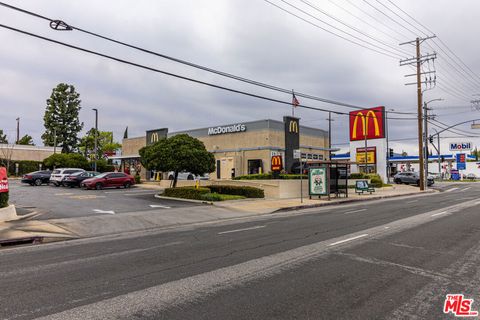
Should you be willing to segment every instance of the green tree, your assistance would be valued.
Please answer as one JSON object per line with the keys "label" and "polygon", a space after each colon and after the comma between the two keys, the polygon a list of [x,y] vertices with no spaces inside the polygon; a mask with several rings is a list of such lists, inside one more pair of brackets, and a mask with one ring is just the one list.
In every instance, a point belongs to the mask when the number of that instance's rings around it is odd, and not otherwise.
{"label": "green tree", "polygon": [[34,145],[33,139],[30,135],[26,134],[21,138],[19,139],[18,144],[21,145]]}
{"label": "green tree", "polygon": [[[97,158],[101,159],[105,153],[114,153],[117,149],[121,148],[121,144],[113,141],[113,132],[100,131],[98,132],[97,147],[98,151],[97,154]],[[80,141],[79,148],[81,152],[85,157],[89,157],[94,154],[95,138],[95,128],[91,128],[86,134]]]}
{"label": "green tree", "polygon": [[0,143],[3,144],[8,144],[8,140],[6,134],[5,135],[2,129],[0,129]]}
{"label": "green tree", "polygon": [[62,83],[52,90],[50,98],[46,100],[47,104],[44,116],[44,125],[46,130],[42,137],[43,142],[47,146],[53,146],[56,138],[57,146],[61,148],[62,153],[68,153],[77,150],[78,140],[77,134],[82,130],[84,124],[79,122],[79,113],[81,100],[79,98],[80,95],[76,92],[74,86]]}
{"label": "green tree", "polygon": [[174,171],[174,176],[173,187],[176,187],[178,175],[179,172],[184,171],[190,172],[194,174],[201,174],[213,172],[215,169],[215,159],[212,153],[208,152],[201,141],[186,134],[180,134],[168,138],[164,138],[153,144],[142,148],[138,151],[141,157],[141,162],[144,167],[150,170],[155,170],[165,172]]}
{"label": "green tree", "polygon": [[44,162],[45,167],[50,169],[59,168],[75,168],[90,169],[90,165],[87,159],[80,154],[72,153],[68,154],[53,154],[45,159]]}

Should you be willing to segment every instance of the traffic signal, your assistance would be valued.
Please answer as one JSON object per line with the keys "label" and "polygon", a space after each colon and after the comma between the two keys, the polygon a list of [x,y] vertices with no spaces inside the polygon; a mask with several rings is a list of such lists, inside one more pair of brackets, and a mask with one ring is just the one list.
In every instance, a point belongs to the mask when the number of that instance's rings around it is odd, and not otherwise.
{"label": "traffic signal", "polygon": [[389,158],[393,157],[394,155],[394,150],[391,148],[389,148]]}
{"label": "traffic signal", "polygon": [[430,136],[429,138],[429,142],[433,144],[433,136]]}

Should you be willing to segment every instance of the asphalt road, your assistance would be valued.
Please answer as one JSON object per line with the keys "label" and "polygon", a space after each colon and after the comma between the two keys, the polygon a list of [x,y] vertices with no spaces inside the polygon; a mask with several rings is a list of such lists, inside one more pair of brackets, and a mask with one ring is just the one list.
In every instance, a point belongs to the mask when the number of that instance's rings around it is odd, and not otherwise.
{"label": "asphalt road", "polygon": [[166,209],[184,207],[193,207],[199,204],[161,199],[154,198],[157,191],[135,187],[128,189],[123,189],[85,190],[78,188],[57,187],[45,185],[37,187],[24,184],[17,180],[14,180],[10,182],[10,202],[16,205],[20,214],[22,214],[34,211],[40,214],[36,219],[45,219],[78,217],[96,215],[102,215],[107,213],[114,214],[119,214],[127,212],[135,212],[156,209]]}
{"label": "asphalt road", "polygon": [[477,311],[480,297],[480,184],[441,185],[444,191],[438,194],[326,207],[260,217],[239,223],[229,222],[165,231],[154,231],[4,250],[0,251],[0,298],[2,302],[0,319],[117,319],[432,319],[454,319],[441,313],[446,293],[463,293],[466,297],[475,299],[474,307]]}

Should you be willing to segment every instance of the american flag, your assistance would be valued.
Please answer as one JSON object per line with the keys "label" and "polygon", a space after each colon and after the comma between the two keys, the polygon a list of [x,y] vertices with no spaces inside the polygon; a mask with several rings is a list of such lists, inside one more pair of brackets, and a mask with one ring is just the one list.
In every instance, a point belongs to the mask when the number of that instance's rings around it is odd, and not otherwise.
{"label": "american flag", "polygon": [[293,107],[297,107],[299,104],[299,102],[297,98],[296,97],[294,92],[292,92],[292,105]]}

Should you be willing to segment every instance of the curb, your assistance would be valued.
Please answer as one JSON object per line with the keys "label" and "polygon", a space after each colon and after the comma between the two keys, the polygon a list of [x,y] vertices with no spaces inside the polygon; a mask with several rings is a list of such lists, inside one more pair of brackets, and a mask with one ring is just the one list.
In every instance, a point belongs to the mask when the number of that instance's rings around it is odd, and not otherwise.
{"label": "curb", "polygon": [[180,198],[161,196],[155,193],[154,197],[160,199],[178,201],[180,201],[194,203],[199,203],[204,204],[213,205],[213,202],[201,200],[189,199]]}
{"label": "curb", "polygon": [[350,203],[359,202],[371,201],[384,199],[415,195],[430,194],[438,192],[438,191],[430,189],[430,190],[424,192],[419,194],[418,192],[413,193],[409,193],[397,195],[383,196],[377,196],[365,199],[354,199],[342,200],[334,202],[314,204],[294,206],[295,207],[286,207],[277,209],[271,212],[272,213],[285,212],[298,210],[318,207],[338,205]]}

